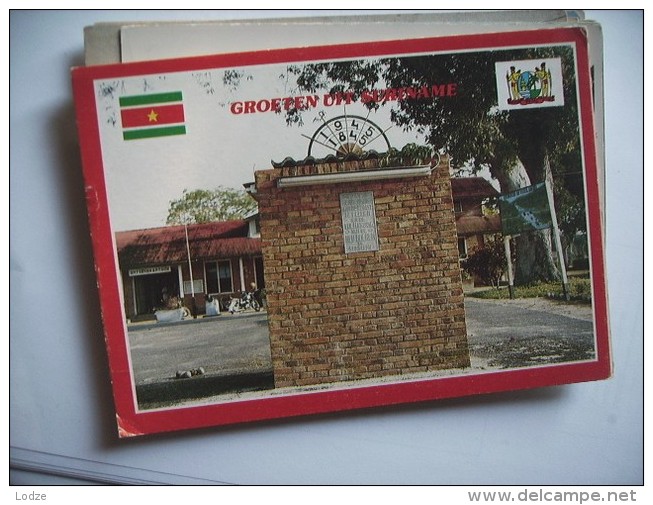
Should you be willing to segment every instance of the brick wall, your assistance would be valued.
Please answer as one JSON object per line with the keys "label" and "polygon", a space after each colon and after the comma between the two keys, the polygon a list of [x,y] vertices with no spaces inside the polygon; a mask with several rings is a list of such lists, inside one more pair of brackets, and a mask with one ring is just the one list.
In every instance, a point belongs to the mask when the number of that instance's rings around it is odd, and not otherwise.
{"label": "brick wall", "polygon": [[[256,172],[267,294],[271,347],[276,387],[297,386],[370,378],[469,366],[465,319],[449,173],[448,160],[443,159],[430,176],[307,186],[296,188],[277,188],[278,177],[327,173],[374,168],[354,161],[275,169]],[[379,251],[345,254],[339,193],[372,191],[374,196],[379,242]]]}

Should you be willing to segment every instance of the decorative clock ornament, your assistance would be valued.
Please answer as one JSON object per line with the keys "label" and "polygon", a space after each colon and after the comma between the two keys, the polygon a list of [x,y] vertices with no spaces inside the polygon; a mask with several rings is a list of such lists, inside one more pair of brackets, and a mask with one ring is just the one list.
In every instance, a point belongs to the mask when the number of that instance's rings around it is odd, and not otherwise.
{"label": "decorative clock ornament", "polygon": [[367,118],[355,115],[344,114],[328,120],[323,119],[325,115],[322,111],[320,117],[322,124],[310,138],[308,149],[308,156],[323,157],[328,155],[345,156],[349,154],[361,154],[372,149],[381,152],[387,152],[391,147],[384,130]]}

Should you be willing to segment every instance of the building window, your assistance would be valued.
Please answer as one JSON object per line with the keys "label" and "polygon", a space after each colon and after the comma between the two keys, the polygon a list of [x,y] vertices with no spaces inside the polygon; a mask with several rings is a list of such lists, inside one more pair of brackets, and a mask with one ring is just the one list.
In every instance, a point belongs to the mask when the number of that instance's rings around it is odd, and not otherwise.
{"label": "building window", "polygon": [[459,259],[463,259],[467,258],[467,248],[466,241],[464,237],[459,237],[458,240],[458,245]]}
{"label": "building window", "polygon": [[251,238],[255,238],[260,237],[260,219],[258,215],[257,216],[251,219],[248,224],[249,226],[248,232],[248,236]]}
{"label": "building window", "polygon": [[208,262],[205,265],[207,288],[208,294],[225,293],[233,292],[233,286],[231,262],[230,260],[222,260],[224,261]]}
{"label": "building window", "polygon": [[191,281],[189,280],[183,282],[183,291],[185,294],[202,293],[204,292],[204,282],[200,279],[193,279],[192,286],[191,290]]}
{"label": "building window", "polygon": [[454,200],[453,204],[454,210],[455,213],[458,214],[463,212],[463,208],[462,201],[458,200]]}

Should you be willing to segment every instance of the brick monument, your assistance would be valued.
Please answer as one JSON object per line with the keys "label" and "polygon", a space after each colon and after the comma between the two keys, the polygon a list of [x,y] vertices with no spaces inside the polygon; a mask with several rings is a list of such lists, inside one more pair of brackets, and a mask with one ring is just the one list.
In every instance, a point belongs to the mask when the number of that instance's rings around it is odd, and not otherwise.
{"label": "brick monument", "polygon": [[266,284],[272,359],[276,387],[303,386],[465,367],[470,365],[451,190],[448,158],[442,157],[439,162],[393,167],[385,158],[372,153],[296,161],[289,159],[271,169],[255,172],[255,188],[259,209]]}

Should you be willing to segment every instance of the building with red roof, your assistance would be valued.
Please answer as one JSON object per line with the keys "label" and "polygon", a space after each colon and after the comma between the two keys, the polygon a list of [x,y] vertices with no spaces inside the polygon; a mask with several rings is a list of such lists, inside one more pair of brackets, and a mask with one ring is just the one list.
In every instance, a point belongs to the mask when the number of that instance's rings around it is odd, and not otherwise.
{"label": "building with red roof", "polygon": [[123,288],[126,317],[131,320],[145,319],[153,316],[155,310],[167,307],[175,297],[183,301],[183,305],[201,315],[204,311],[205,303],[209,298],[228,299],[234,294],[251,289],[253,283],[259,290],[265,287],[260,237],[256,225],[256,219],[252,219],[173,226],[117,232],[115,236],[118,259]]}
{"label": "building with red roof", "polygon": [[[163,227],[117,232],[115,236],[124,295],[126,317],[131,320],[152,318],[155,310],[164,308],[170,298],[178,297],[187,308],[195,307],[196,313],[201,314],[205,311],[205,302],[210,299],[228,300],[233,296],[250,289],[253,283],[259,290],[265,287],[261,242],[258,226],[258,215],[247,219]],[[483,246],[486,236],[501,233],[500,214],[485,212],[483,202],[500,194],[486,179],[479,177],[451,178],[459,256],[462,263],[475,248]],[[189,257],[193,275],[189,274]]]}
{"label": "building with red roof", "polygon": [[485,243],[486,237],[501,234],[501,222],[498,207],[495,211],[488,203],[494,198],[499,197],[499,192],[483,177],[453,177],[451,182],[455,216],[456,229],[458,240],[459,257],[462,263],[476,248],[482,247]]}

